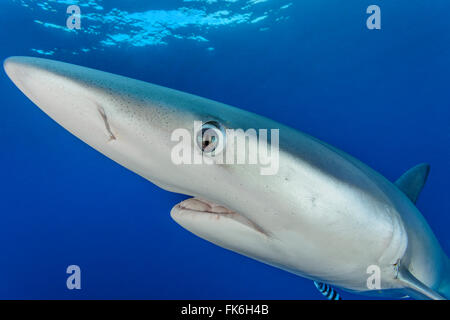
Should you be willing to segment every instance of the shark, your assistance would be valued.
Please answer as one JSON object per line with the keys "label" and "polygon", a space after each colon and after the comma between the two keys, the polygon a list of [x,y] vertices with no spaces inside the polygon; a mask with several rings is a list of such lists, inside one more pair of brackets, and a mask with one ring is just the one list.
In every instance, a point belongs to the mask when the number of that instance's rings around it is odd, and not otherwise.
{"label": "shark", "polygon": [[[80,139],[109,158],[167,191],[183,194],[191,197],[174,206],[170,214],[174,221],[192,233],[219,246],[267,264],[315,281],[323,291],[330,292],[328,288],[337,287],[350,292],[381,297],[447,300],[450,296],[450,263],[429,225],[415,204],[428,176],[429,164],[420,164],[405,173],[393,183],[354,157],[318,139],[265,117],[234,107],[190,94],[126,77],[67,63],[40,58],[15,56],[4,60],[4,69],[11,80],[29,99],[60,125]],[[255,164],[232,164],[215,161],[215,154],[208,151],[218,143],[227,144],[226,135],[199,135],[193,124],[196,120],[202,122],[201,131],[221,132],[227,129],[260,129],[277,128],[279,132],[278,150],[279,168],[275,174],[263,175]],[[182,127],[194,137],[192,152],[211,159],[210,163],[196,164],[174,163],[172,156],[174,144],[172,133]],[[248,139],[249,146],[243,151],[247,153],[258,140]],[[375,275],[379,281],[368,281]],[[373,275],[367,270],[375,270]]]}

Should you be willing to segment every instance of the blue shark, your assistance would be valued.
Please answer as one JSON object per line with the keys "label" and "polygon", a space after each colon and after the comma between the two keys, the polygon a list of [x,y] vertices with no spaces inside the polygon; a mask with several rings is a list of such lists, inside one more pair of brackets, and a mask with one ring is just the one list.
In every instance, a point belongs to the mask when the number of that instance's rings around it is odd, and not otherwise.
{"label": "blue shark", "polygon": [[[449,260],[426,221],[414,204],[427,179],[430,166],[422,164],[410,169],[395,182],[390,181],[357,159],[311,136],[267,118],[217,102],[186,93],[125,77],[57,61],[30,57],[11,57],[4,61],[4,68],[9,77],[25,95],[49,116],[67,130],[109,158],[164,189],[192,197],[172,207],[171,217],[184,228],[202,238],[219,246],[311,280],[357,293],[385,297],[412,297],[418,299],[448,299],[450,295]],[[196,120],[219,129],[279,129],[279,170],[274,175],[262,175],[256,165],[219,163],[211,156],[211,163],[198,165],[176,164],[170,159],[174,143],[171,134],[182,127],[196,137],[193,124]],[[380,284],[375,288],[368,285],[368,267],[377,267]],[[205,156],[203,149],[194,147],[193,151]],[[248,151],[256,141],[250,139]]]}

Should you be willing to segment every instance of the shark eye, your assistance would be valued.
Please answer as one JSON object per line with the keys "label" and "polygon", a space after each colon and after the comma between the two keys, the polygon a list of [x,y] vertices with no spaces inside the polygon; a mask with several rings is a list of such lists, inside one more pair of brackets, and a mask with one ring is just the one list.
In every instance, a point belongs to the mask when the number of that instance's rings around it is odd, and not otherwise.
{"label": "shark eye", "polygon": [[197,134],[197,144],[203,153],[219,153],[223,147],[224,141],[225,136],[223,128],[218,122],[214,121],[210,121],[203,124],[201,129]]}

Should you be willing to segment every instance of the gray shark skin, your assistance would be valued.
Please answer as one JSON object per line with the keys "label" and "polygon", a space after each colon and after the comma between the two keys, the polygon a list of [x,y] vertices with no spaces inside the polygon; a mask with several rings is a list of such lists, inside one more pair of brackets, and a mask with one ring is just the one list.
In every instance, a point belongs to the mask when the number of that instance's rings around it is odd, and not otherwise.
{"label": "gray shark skin", "polygon": [[[310,136],[271,120],[243,110],[189,94],[140,81],[66,63],[31,57],[10,57],[4,63],[5,71],[18,88],[51,118],[80,139],[109,158],[166,190],[193,196],[172,208],[171,216],[177,223],[198,236],[223,247],[268,264],[313,280],[327,283],[354,292],[385,297],[400,297],[409,296],[420,299],[446,299],[450,297],[450,265],[435,236],[414,203],[426,179],[427,170],[422,166],[407,173],[395,184],[349,155]],[[279,171],[273,175],[261,175],[258,166],[245,164],[175,165],[171,159],[171,151],[174,146],[171,135],[175,129],[185,128],[195,137],[193,121],[214,121],[226,128],[255,129],[279,129]],[[380,269],[381,285],[380,289],[369,289],[367,268],[375,265]]]}

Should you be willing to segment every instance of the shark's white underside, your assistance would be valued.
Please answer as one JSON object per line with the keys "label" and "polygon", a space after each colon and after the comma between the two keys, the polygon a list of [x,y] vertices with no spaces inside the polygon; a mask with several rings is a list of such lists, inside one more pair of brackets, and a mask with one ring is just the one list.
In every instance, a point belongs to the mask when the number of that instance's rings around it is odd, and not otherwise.
{"label": "shark's white underside", "polygon": [[[8,75],[23,93],[60,125],[103,154],[166,190],[181,193],[195,197],[175,206],[171,213],[173,219],[185,228],[208,241],[250,257],[296,274],[356,292],[400,297],[408,295],[418,298],[449,298],[449,263],[432,231],[412,201],[395,185],[356,159],[312,137],[266,118],[223,104],[189,94],[128,78],[74,65],[38,58],[14,57],[6,60],[4,66]],[[171,133],[177,128],[185,128],[195,135],[193,124],[195,120],[220,122],[226,128],[280,129],[280,166],[277,175],[262,176],[256,165],[175,165],[171,160]],[[379,266],[381,271],[381,290],[369,290],[367,286],[367,268],[372,265]]]}

